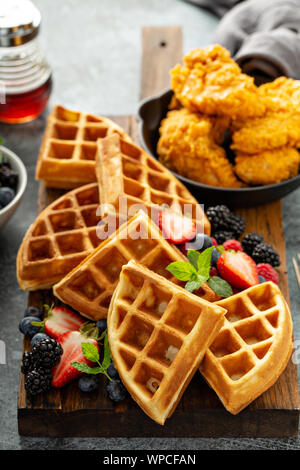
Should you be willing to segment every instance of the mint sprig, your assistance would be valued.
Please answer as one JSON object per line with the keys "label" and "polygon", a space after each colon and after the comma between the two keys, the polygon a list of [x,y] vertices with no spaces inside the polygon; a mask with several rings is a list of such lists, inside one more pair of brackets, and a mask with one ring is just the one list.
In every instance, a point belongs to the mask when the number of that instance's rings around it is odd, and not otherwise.
{"label": "mint sprig", "polygon": [[178,279],[183,281],[187,281],[184,288],[190,292],[192,292],[199,289],[204,282],[207,282],[208,284],[215,293],[222,297],[228,297],[233,294],[232,289],[229,283],[223,279],[217,276],[210,276],[211,262],[212,253],[214,249],[214,246],[208,248],[201,253],[195,250],[187,250],[187,257],[190,262],[179,261],[171,263],[166,268],[170,273]]}
{"label": "mint sprig", "polygon": [[71,365],[72,366],[81,372],[88,374],[103,374],[111,381],[112,381],[111,377],[108,375],[107,370],[111,362],[111,355],[108,341],[107,332],[105,332],[104,341],[104,354],[102,364],[100,361],[100,357],[98,349],[94,344],[87,342],[83,342],[81,345],[83,354],[86,359],[97,364],[97,366],[93,367],[88,366],[86,363],[78,362],[72,362]]}

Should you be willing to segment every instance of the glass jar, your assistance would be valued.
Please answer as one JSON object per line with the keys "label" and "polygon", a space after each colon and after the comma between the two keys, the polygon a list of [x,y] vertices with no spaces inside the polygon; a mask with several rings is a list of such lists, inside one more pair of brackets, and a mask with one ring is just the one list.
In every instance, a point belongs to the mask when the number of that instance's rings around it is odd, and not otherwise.
{"label": "glass jar", "polygon": [[44,57],[39,47],[37,39],[41,18],[40,13],[30,0],[0,0],[0,122],[17,123],[30,121],[39,116],[46,106],[51,92],[52,85],[51,70]]}

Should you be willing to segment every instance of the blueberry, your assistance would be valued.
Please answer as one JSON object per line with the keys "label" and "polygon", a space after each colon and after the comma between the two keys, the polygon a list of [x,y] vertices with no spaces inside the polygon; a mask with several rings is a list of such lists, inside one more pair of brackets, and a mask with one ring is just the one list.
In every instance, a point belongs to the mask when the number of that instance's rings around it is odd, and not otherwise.
{"label": "blueberry", "polygon": [[99,330],[99,334],[100,334],[106,330],[107,328],[107,321],[106,319],[102,319],[97,321],[96,326]]}
{"label": "blueberry", "polygon": [[258,276],[259,278],[260,283],[262,283],[266,282],[266,279],[262,276],[260,275]]}
{"label": "blueberry", "polygon": [[0,169],[0,182],[3,187],[6,187],[15,188],[17,184],[18,178],[18,174],[7,166],[1,166]]}
{"label": "blueberry", "polygon": [[40,331],[40,326],[34,326],[30,323],[32,322],[36,322],[38,321],[37,317],[31,316],[23,318],[19,324],[19,328],[20,332],[31,337],[32,337],[37,333]]}
{"label": "blueberry", "polygon": [[32,337],[30,345],[32,349],[34,345],[40,341],[44,339],[48,339],[51,338],[47,335],[43,333],[38,333],[36,334]]}
{"label": "blueberry", "polygon": [[213,245],[211,239],[208,235],[201,233],[197,233],[195,238],[190,242],[185,244],[187,249],[192,249],[196,250],[203,251],[207,248],[211,247]]}
{"label": "blueberry", "polygon": [[123,400],[126,396],[126,390],[121,381],[119,380],[108,381],[110,382],[107,385],[107,389],[109,397],[112,401],[118,402]]}
{"label": "blueberry", "polygon": [[34,306],[29,306],[25,311],[24,313],[24,317],[33,316],[38,318],[41,319],[43,318],[43,315],[42,311],[38,308]]}
{"label": "blueberry", "polygon": [[99,386],[99,377],[96,375],[84,375],[79,379],[78,383],[79,389],[83,392],[88,393],[97,390]]}
{"label": "blueberry", "polygon": [[119,376],[118,372],[115,367],[113,362],[111,362],[107,370],[108,375],[113,379],[117,379]]}
{"label": "blueberry", "polygon": [[1,187],[0,190],[0,204],[4,207],[8,205],[13,199],[15,195],[15,191],[12,188],[8,187]]}
{"label": "blueberry", "polygon": [[220,257],[222,253],[220,253],[215,247],[214,250],[212,252],[211,261],[211,265],[215,267],[217,267],[217,262]]}

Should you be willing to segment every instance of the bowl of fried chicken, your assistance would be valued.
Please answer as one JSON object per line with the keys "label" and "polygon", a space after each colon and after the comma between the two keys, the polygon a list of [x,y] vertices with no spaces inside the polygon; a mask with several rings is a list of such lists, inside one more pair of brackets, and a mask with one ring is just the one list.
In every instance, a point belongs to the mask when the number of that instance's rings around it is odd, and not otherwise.
{"label": "bowl of fried chicken", "polygon": [[273,81],[256,86],[253,78],[243,73],[228,51],[219,44],[195,49],[185,56],[182,64],[176,65],[171,71],[171,89],[162,91],[159,95],[144,100],[139,106],[140,134],[142,143],[146,150],[174,173],[190,190],[197,198],[200,203],[222,203],[237,207],[247,207],[267,203],[282,198],[299,186],[300,146],[300,81],[285,77],[279,77]]}

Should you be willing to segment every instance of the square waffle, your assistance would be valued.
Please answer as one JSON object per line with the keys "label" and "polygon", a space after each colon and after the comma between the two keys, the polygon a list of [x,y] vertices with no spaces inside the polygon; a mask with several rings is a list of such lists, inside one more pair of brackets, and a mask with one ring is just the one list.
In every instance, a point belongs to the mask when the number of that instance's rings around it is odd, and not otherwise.
{"label": "square waffle", "polygon": [[47,119],[47,123],[42,142],[36,168],[36,179],[45,181],[46,186],[58,188],[70,189],[78,186],[96,181],[95,170],[95,157],[97,150],[97,139],[101,139],[108,135],[116,134],[120,135],[126,140],[131,141],[130,137],[119,126],[109,119],[81,112],[73,111],[67,109],[61,106],[55,106]]}
{"label": "square waffle", "polygon": [[192,218],[198,226],[198,230],[210,235],[210,224],[202,208],[181,182],[168,170],[155,159],[149,155],[139,147],[122,139],[119,135],[115,134],[98,141],[98,151],[96,157],[96,171],[101,201],[101,205],[108,210],[111,204],[118,209],[119,213],[132,217],[142,206],[146,208],[150,217],[155,221],[159,210],[164,206],[171,207],[173,211],[181,213]]}
{"label": "square waffle", "polygon": [[84,259],[102,241],[98,236],[104,236],[108,217],[101,217],[96,214],[99,204],[98,183],[93,183],[73,190],[65,194],[43,210],[29,228],[24,237],[17,256],[17,276],[20,287],[25,290],[33,290],[49,288],[63,277]]}
{"label": "square waffle", "polygon": [[216,303],[227,310],[224,325],[206,353],[199,370],[212,388],[213,388],[228,411],[235,415],[266,390],[273,385],[288,363],[292,350],[292,321],[289,309],[278,287],[273,282],[266,282],[245,290],[240,293]]}
{"label": "square waffle", "polygon": [[[166,270],[167,265],[175,261],[186,260],[185,256],[174,246],[168,243],[163,237],[159,229],[151,220],[144,211],[140,210],[138,213],[98,246],[90,255],[69,273],[57,284],[53,288],[54,295],[86,317],[95,320],[106,317],[111,298],[118,281],[122,266],[132,259],[136,260],[153,271],[178,284],[182,284]],[[211,301],[216,300],[216,295],[205,282],[199,290],[199,296]]]}
{"label": "square waffle", "polygon": [[183,393],[198,367],[206,350],[216,335],[223,323],[226,310],[214,304],[208,302],[186,291],[134,261],[130,261],[127,265],[123,266],[119,282],[115,290],[108,313],[108,338],[114,363],[124,384],[133,398],[149,417],[162,425],[175,409]]}

